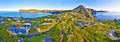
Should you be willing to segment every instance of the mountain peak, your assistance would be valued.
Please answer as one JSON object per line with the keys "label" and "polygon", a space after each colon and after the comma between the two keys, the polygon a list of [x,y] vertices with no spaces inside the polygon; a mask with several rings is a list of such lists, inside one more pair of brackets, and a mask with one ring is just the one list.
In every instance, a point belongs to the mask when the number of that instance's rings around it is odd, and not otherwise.
{"label": "mountain peak", "polygon": [[95,10],[93,9],[87,8],[86,9],[84,5],[81,5],[79,6],[74,9],[73,8],[73,12],[78,12],[76,13],[84,14],[86,18],[94,19],[93,15],[95,12]]}
{"label": "mountain peak", "polygon": [[79,5],[79,6],[72,10],[81,9],[85,9],[85,6],[83,5]]}

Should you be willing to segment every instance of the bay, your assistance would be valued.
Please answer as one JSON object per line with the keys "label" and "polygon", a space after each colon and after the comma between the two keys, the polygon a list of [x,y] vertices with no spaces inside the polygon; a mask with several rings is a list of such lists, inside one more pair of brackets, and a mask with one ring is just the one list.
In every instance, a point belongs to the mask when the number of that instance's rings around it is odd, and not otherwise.
{"label": "bay", "polygon": [[0,17],[17,17],[30,18],[36,18],[44,16],[53,15],[50,13],[40,13],[42,12],[38,13],[26,13],[28,12],[22,13],[14,11],[0,11]]}

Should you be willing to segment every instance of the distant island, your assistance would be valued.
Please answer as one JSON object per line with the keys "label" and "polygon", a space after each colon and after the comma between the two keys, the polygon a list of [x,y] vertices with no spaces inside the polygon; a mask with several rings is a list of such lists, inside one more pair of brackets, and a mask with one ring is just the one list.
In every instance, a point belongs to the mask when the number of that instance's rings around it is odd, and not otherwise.
{"label": "distant island", "polygon": [[19,12],[25,12],[36,13],[41,12],[50,13],[54,13],[52,14],[56,13],[60,13],[63,12],[61,13],[72,11],[70,10],[44,10],[32,9],[27,9],[29,10],[24,9],[20,9]]}
{"label": "distant island", "polygon": [[95,12],[107,12],[109,11],[100,10],[98,11]]}
{"label": "distant island", "polygon": [[[34,13],[43,12],[48,13],[57,14],[69,12],[74,11],[74,10],[84,8],[84,7],[85,6],[81,5],[77,7],[72,10],[44,10],[32,9],[19,9],[19,12],[25,13],[24,12]],[[98,12],[107,12],[109,11],[100,10],[96,10],[88,8],[85,8],[92,11],[92,14],[94,14]]]}

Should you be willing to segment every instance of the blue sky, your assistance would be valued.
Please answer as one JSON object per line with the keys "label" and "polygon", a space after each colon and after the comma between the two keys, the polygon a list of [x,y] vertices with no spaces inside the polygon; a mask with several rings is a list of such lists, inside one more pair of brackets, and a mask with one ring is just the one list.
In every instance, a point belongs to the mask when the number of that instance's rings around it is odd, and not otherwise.
{"label": "blue sky", "polygon": [[103,10],[116,11],[120,11],[120,7],[119,3],[120,5],[120,0],[0,0],[0,11],[16,11],[20,9],[32,9],[30,8],[35,9],[42,9],[40,10],[45,9],[62,9],[60,10],[68,9],[72,9],[82,4],[83,5],[89,8],[92,8],[98,10]]}

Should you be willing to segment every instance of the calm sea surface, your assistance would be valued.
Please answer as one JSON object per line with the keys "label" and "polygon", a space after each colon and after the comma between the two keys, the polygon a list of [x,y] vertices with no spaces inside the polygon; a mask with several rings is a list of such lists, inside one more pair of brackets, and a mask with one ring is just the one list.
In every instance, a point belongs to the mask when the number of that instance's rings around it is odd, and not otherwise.
{"label": "calm sea surface", "polygon": [[3,17],[17,17],[30,18],[35,18],[44,16],[53,15],[50,13],[23,13],[10,11],[0,11],[0,16]]}
{"label": "calm sea surface", "polygon": [[102,12],[104,13],[101,12],[99,13],[98,13],[95,15],[97,19],[102,20],[114,20],[115,19],[120,20],[120,12],[104,12],[106,13]]}
{"label": "calm sea surface", "polygon": [[[18,17],[31,18],[35,18],[44,16],[53,15],[50,13],[23,13],[10,11],[0,11],[0,16],[3,17]],[[120,21],[120,12],[104,12],[106,13],[102,12],[98,12],[100,13],[95,14],[96,18],[100,20],[110,20],[119,19]]]}

